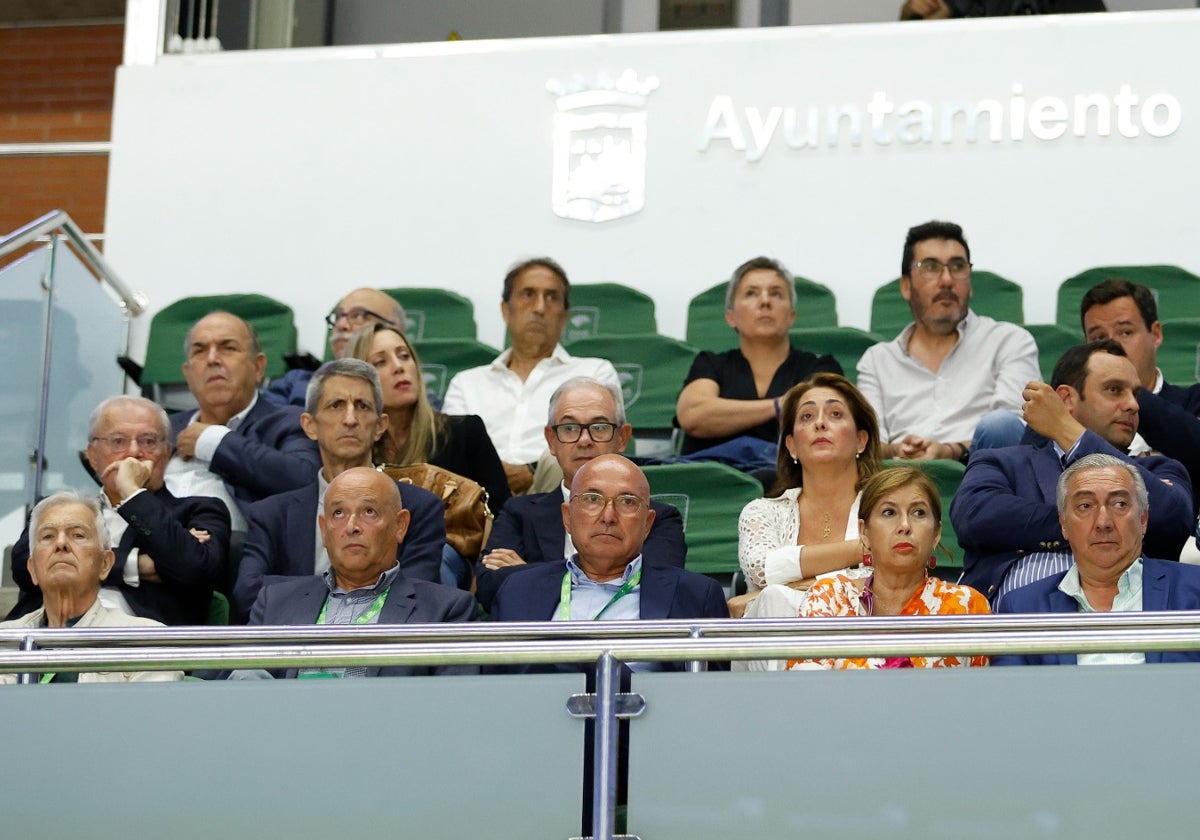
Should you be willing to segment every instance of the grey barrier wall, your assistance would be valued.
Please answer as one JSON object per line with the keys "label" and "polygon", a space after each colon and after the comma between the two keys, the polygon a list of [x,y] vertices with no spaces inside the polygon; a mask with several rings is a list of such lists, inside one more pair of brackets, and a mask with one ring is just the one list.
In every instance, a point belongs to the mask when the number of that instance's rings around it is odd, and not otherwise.
{"label": "grey barrier wall", "polygon": [[631,722],[628,831],[646,840],[825,838],[997,838],[1195,838],[1198,830],[1193,787],[1200,775],[1193,700],[1200,691],[1200,666],[1163,665],[1059,667],[680,675],[636,674],[632,689],[646,697],[646,713]]}
{"label": "grey barrier wall", "polygon": [[94,840],[250,838],[486,838],[524,840],[578,836],[582,804],[583,722],[566,714],[566,698],[584,689],[583,675],[435,677],[211,683],[84,684],[13,687],[6,691],[0,733],[10,768],[0,789],[0,837],[88,837]]}

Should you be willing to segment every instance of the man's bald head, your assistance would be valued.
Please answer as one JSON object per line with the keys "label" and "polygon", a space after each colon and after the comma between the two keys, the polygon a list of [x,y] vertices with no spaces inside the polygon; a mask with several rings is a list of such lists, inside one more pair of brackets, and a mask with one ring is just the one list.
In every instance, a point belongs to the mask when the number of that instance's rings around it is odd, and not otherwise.
{"label": "man's bald head", "polygon": [[351,339],[356,330],[370,323],[382,322],[387,323],[402,331],[405,327],[405,313],[403,307],[393,298],[379,289],[363,287],[354,290],[345,296],[335,308],[332,314],[334,321],[330,338],[330,344],[335,358],[343,358],[347,354]]}
{"label": "man's bald head", "polygon": [[408,528],[409,512],[403,508],[401,497],[396,483],[386,475],[368,467],[355,467],[342,472],[330,483],[325,495],[323,512],[319,518],[323,538],[338,585],[347,591],[373,585],[380,575],[396,565],[396,553]]}
{"label": "man's bald head", "polygon": [[592,580],[603,581],[619,577],[625,569],[640,553],[654,521],[655,513],[649,506],[649,486],[644,474],[633,462],[621,455],[605,454],[590,460],[577,471],[572,484],[570,501],[563,505],[564,524],[578,553],[578,565]]}

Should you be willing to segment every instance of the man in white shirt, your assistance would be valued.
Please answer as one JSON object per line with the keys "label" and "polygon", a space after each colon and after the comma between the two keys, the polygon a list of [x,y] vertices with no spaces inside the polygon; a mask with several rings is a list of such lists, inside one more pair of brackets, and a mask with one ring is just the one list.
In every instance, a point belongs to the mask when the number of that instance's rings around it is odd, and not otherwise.
{"label": "man in white shirt", "polygon": [[510,487],[515,495],[530,491],[538,462],[546,452],[542,418],[552,393],[565,381],[581,375],[619,386],[616,370],[608,360],[572,356],[558,343],[569,314],[569,281],[562,267],[546,256],[520,262],[509,271],[504,280],[501,311],[511,337],[511,347],[489,364],[458,373],[449,384],[442,409],[448,414],[474,414],[481,417],[504,465]]}
{"label": "man in white shirt", "polygon": [[914,320],[896,339],[870,347],[858,362],[858,387],[878,414],[884,458],[960,460],[965,463],[971,448],[1016,445],[1024,430],[1017,413],[1022,404],[1021,392],[1027,382],[1040,378],[1037,347],[1031,335],[1024,328],[974,313],[968,308],[972,291],[970,251],[960,226],[949,222],[933,221],[909,229],[903,251],[900,289],[911,308]]}

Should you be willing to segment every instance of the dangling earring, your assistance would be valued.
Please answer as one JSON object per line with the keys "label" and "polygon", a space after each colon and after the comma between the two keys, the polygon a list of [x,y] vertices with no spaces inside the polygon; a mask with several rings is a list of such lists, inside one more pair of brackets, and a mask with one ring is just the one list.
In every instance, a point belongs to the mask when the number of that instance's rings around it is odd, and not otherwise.
{"label": "dangling earring", "polygon": [[793,455],[791,459],[794,465],[798,465],[798,458]]}
{"label": "dangling earring", "polygon": [[862,565],[868,567],[872,566],[872,555],[869,553],[864,553],[862,556]]}
{"label": "dangling earring", "polygon": [[930,570],[936,569],[937,565],[936,558],[932,553],[929,557],[928,563],[927,565]]}
{"label": "dangling earring", "polygon": [[862,450],[859,450],[856,454],[856,460],[861,458],[862,452]]}

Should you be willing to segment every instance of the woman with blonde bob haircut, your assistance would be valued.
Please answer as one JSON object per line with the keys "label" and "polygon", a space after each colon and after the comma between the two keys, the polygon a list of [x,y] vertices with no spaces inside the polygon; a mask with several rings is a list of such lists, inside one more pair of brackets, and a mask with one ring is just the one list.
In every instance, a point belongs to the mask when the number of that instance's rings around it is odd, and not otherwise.
{"label": "woman with blonde bob haircut", "polygon": [[[929,574],[934,550],[940,543],[942,505],[936,485],[919,467],[905,466],[882,470],[865,482],[862,491],[859,528],[864,559],[872,573],[864,579],[837,573],[817,581],[810,590],[798,617],[830,616],[911,615],[917,616],[979,614],[990,613],[985,597],[970,587],[947,583]],[[986,655],[966,658],[913,656],[788,661],[788,668],[868,669],[909,667],[924,668],[989,664]]]}
{"label": "woman with blonde bob haircut", "polygon": [[838,374],[820,373],[786,391],[781,403],[781,436],[773,495],[747,503],[739,518],[739,560],[751,594],[761,592],[744,611],[747,617],[792,617],[803,603],[805,586],[819,575],[858,566],[862,562],[858,531],[860,487],[881,465],[877,418],[869,403],[850,381]]}

